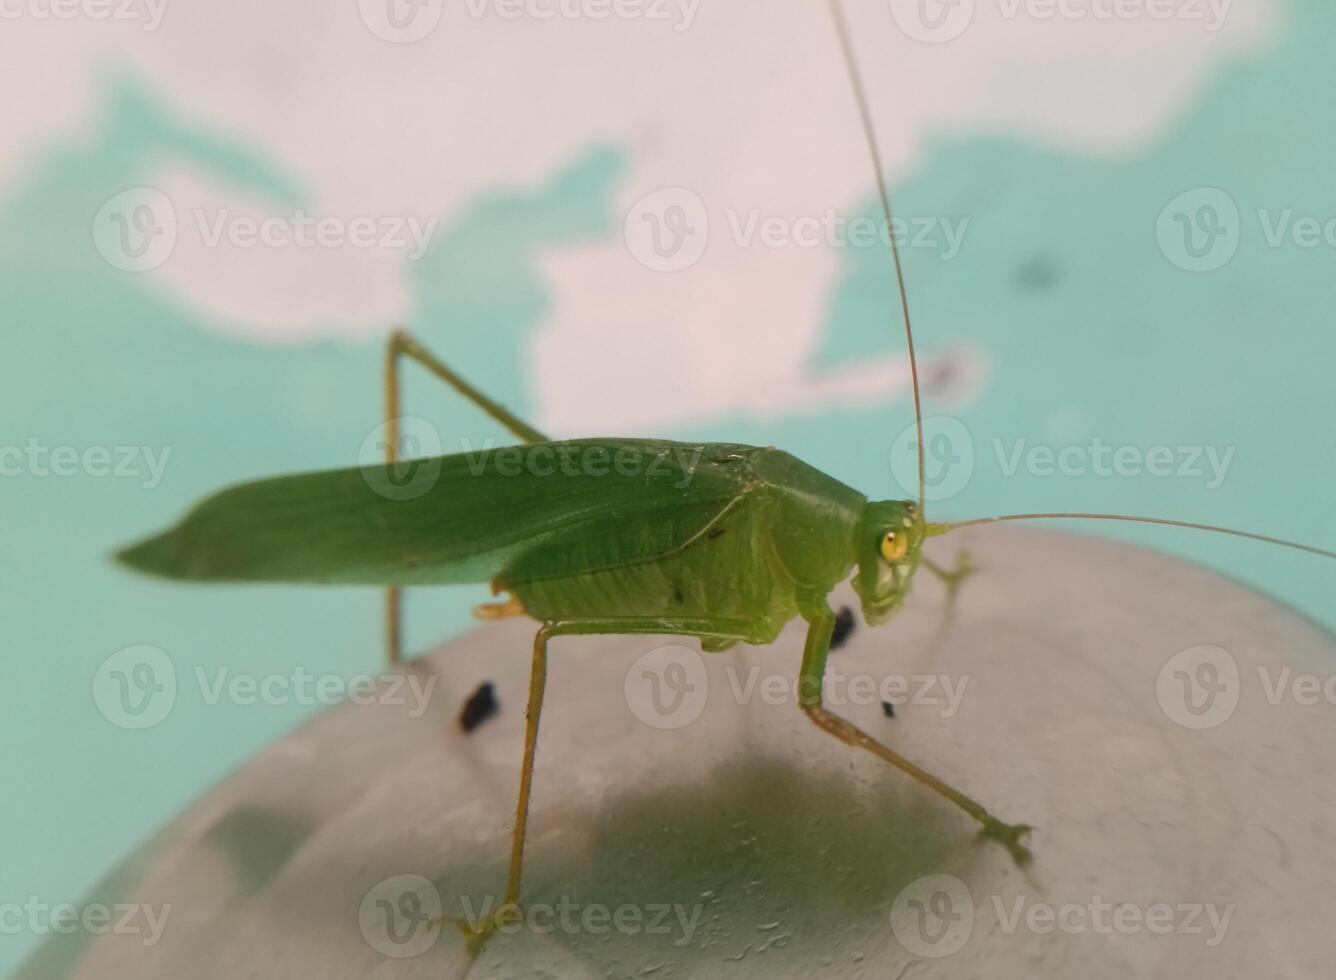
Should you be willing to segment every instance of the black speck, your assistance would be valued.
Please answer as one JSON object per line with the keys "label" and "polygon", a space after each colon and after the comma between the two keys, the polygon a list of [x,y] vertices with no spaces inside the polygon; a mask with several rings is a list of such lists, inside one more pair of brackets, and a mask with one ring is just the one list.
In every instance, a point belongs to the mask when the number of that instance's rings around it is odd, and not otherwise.
{"label": "black speck", "polygon": [[500,705],[496,698],[494,685],[490,682],[483,682],[465,702],[459,715],[459,724],[464,732],[471,733],[482,724],[499,713]]}
{"label": "black speck", "polygon": [[852,634],[855,627],[855,619],[852,610],[847,606],[841,608],[836,616],[829,647],[830,650],[836,650],[843,646]]}
{"label": "black speck", "polygon": [[722,526],[717,526],[710,529],[707,534],[707,539],[714,539],[725,533],[726,528]]}
{"label": "black speck", "polygon": [[1034,255],[1023,262],[1015,269],[1014,278],[1017,286],[1024,291],[1039,292],[1052,288],[1062,277],[1062,270],[1056,261],[1046,255]]}
{"label": "black speck", "polygon": [[882,705],[883,714],[888,718],[895,718],[895,709],[893,704],[883,700]]}

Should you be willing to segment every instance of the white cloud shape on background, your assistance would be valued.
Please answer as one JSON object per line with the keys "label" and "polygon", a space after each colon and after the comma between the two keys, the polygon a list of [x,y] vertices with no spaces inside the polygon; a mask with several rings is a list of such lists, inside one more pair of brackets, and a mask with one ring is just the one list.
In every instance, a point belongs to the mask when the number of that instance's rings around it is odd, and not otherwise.
{"label": "white cloud shape on background", "polygon": [[[633,396],[646,424],[739,409],[764,414],[823,401],[832,391],[872,400],[903,388],[904,366],[891,358],[818,380],[805,373],[841,263],[834,248],[744,244],[733,227],[755,214],[808,220],[865,205],[873,188],[867,155],[825,5],[771,0],[338,0],[193,4],[123,0],[130,18],[40,20],[38,0],[10,4],[0,35],[0,79],[9,91],[41,94],[0,102],[0,194],[51,140],[88,127],[107,69],[132,71],[180,114],[271,160],[309,193],[311,213],[350,221],[357,216],[403,216],[449,224],[482,190],[539,185],[594,144],[616,145],[628,155],[631,168],[617,187],[617,214],[634,214],[637,203],[660,188],[684,188],[703,202],[710,236],[698,260],[675,272],[656,271],[641,238],[552,250],[541,265],[556,304],[529,353],[540,417],[561,429],[585,427]],[[850,0],[853,30],[891,179],[908,172],[927,133],[1006,135],[1093,154],[1129,155],[1190,106],[1218,67],[1265,44],[1275,26],[1275,4],[1205,0],[1115,4],[1094,0]],[[375,248],[196,248],[183,233],[171,258],[145,275],[232,333],[278,343],[387,328],[411,306],[406,250]],[[265,206],[198,175],[173,169],[154,176],[188,230],[195,210],[263,215]],[[557,382],[593,350],[623,384],[582,396]],[[664,242],[689,212],[659,210]]]}

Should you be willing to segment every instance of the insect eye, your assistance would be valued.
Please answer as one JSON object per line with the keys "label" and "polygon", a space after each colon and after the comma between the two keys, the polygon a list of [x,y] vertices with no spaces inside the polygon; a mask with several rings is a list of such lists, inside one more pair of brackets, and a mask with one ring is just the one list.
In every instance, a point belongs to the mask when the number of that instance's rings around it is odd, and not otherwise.
{"label": "insect eye", "polygon": [[909,536],[892,531],[886,534],[881,545],[881,555],[888,562],[894,563],[903,558],[907,552],[909,544]]}

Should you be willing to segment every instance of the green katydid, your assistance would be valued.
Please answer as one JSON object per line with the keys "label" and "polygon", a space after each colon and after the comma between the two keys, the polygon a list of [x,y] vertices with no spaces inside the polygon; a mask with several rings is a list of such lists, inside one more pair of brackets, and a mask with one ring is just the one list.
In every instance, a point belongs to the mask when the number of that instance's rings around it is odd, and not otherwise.
{"label": "green katydid", "polygon": [[[850,576],[868,625],[884,623],[900,608],[921,563],[955,589],[971,568],[942,569],[921,554],[925,538],[981,523],[1052,518],[1132,521],[1221,532],[1336,558],[1336,552],[1253,533],[1180,521],[1109,514],[1010,514],[939,525],[926,521],[922,410],[912,331],[898,246],[893,235],[890,250],[908,349],[918,445],[918,500],[874,501],[779,449],[729,444],[690,444],[630,438],[553,441],[472,386],[405,332],[391,335],[385,363],[388,459],[384,465],[287,476],[235,486],[203,501],[172,529],[118,553],[121,562],[146,573],[190,581],[318,583],[385,586],[389,660],[400,658],[402,587],[483,583],[509,598],[479,608],[484,618],[525,614],[540,623],[534,638],[524,754],[503,909],[518,904],[531,788],[550,641],[558,635],[661,634],[697,637],[708,652],[739,644],[767,645],[797,616],[808,624],[800,675],[800,707],[819,728],[883,759],[954,802],[979,822],[984,836],[1002,842],[1017,863],[1028,861],[1027,825],[1006,822],[822,706],[822,685],[835,618],[827,596]],[[402,480],[399,446],[400,370],[404,357],[419,363],[512,432],[522,446],[413,462],[431,467],[430,485],[410,496],[385,491]],[[840,0],[831,0],[836,31],[871,156],[885,222],[892,227],[892,211],[867,100]],[[491,926],[473,934],[481,943]]]}

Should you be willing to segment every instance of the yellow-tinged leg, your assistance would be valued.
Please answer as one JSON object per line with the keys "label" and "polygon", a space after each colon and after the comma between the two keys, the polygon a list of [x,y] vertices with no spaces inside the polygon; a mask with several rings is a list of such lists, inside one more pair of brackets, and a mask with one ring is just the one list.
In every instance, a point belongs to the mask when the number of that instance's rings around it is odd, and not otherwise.
{"label": "yellow-tinged leg", "polygon": [[[385,456],[387,464],[393,465],[397,460],[400,441],[400,359],[406,357],[416,361],[526,443],[546,442],[548,438],[477,389],[432,354],[410,334],[403,330],[394,330],[387,344],[384,363],[386,418]],[[390,586],[385,593],[385,633],[387,662],[398,663],[402,656],[402,589]]]}
{"label": "yellow-tinged leg", "polygon": [[473,613],[476,618],[483,620],[497,620],[526,614],[524,607],[516,597],[510,596],[505,601],[480,604],[474,607]]}
{"label": "yellow-tinged leg", "polygon": [[1018,865],[1028,864],[1032,856],[1020,841],[1032,830],[1028,825],[1008,825],[997,819],[980,804],[904,758],[852,724],[826,710],[823,705],[822,685],[835,618],[834,614],[824,603],[821,608],[807,613],[809,626],[801,669],[799,693],[801,708],[818,727],[849,745],[868,751],[931,788],[958,806],[981,823],[983,836],[997,840],[1006,847]]}
{"label": "yellow-tinged leg", "polygon": [[525,713],[526,723],[524,748],[506,888],[502,901],[493,914],[484,922],[468,922],[451,917],[443,917],[441,921],[453,924],[466,936],[471,957],[476,957],[500,927],[511,921],[518,921],[519,913],[518,903],[521,887],[524,851],[526,840],[537,742],[547,675],[547,644],[555,631],[553,623],[544,623],[535,634],[528,700]]}

